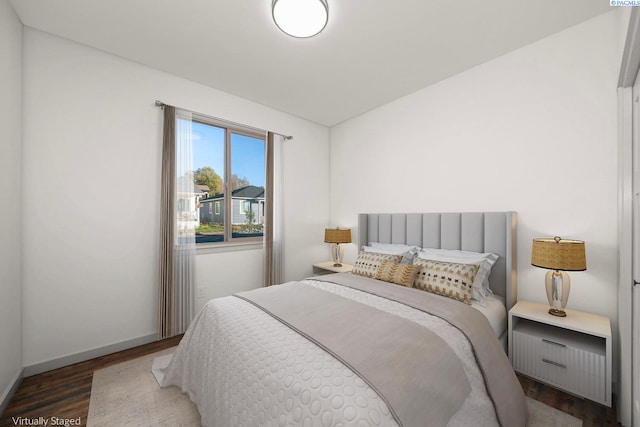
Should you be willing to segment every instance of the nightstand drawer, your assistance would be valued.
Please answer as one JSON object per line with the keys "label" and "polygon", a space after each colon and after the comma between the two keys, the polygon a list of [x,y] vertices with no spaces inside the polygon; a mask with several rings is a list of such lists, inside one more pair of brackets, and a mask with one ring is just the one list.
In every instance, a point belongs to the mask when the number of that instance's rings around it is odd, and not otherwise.
{"label": "nightstand drawer", "polygon": [[572,393],[582,396],[595,401],[604,401],[606,397],[606,356],[603,352],[604,346],[600,345],[598,338],[574,333],[549,326],[521,320],[513,334],[513,365],[515,370],[529,376],[540,380]]}

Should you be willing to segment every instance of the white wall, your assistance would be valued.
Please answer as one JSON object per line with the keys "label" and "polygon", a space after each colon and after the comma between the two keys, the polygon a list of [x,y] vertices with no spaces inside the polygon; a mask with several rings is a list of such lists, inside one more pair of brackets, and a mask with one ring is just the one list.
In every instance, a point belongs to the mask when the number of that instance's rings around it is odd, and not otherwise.
{"label": "white wall", "polygon": [[22,192],[21,181],[22,98],[22,25],[7,0],[0,0],[0,95],[0,163],[0,326],[0,392],[0,406],[22,370],[21,270],[22,254],[21,232],[22,222],[21,196]]}
{"label": "white wall", "polygon": [[[530,266],[531,242],[534,237],[558,235],[586,241],[588,271],[571,273],[572,287],[568,308],[588,311],[608,316],[615,326],[617,319],[617,234],[617,117],[616,89],[623,42],[616,12],[611,12],[498,58],[336,126],[331,129],[331,223],[357,226],[357,212],[511,211],[518,212],[518,298],[546,303],[544,288],[544,270]],[[348,257],[352,262],[356,254],[355,245],[350,245]]]}
{"label": "white wall", "polygon": [[[155,100],[253,126],[293,135],[294,139],[285,145],[285,208],[293,210],[286,223],[286,280],[311,274],[311,264],[324,254],[324,245],[320,236],[329,219],[329,132],[327,128],[198,84],[29,28],[24,29],[24,187],[26,194],[24,205],[24,365],[28,366],[107,345],[156,333],[156,284],[158,264],[158,221],[162,111],[153,105]],[[259,286],[262,272],[261,251],[199,255],[197,278],[206,280],[206,296],[216,296]]]}

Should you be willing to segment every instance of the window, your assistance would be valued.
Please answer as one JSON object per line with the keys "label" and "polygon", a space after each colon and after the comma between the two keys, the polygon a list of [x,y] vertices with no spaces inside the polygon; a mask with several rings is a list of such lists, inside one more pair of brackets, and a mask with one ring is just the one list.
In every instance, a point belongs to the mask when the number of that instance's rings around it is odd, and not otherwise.
{"label": "window", "polygon": [[244,200],[240,202],[240,214],[245,215],[249,212],[251,211],[251,203],[248,201]]}
{"label": "window", "polygon": [[230,126],[211,119],[194,115],[192,124],[193,134],[193,152],[194,170],[191,175],[195,184],[207,187],[206,195],[202,198],[197,220],[196,243],[247,242],[261,241],[264,229],[265,173],[265,135],[240,126]]}

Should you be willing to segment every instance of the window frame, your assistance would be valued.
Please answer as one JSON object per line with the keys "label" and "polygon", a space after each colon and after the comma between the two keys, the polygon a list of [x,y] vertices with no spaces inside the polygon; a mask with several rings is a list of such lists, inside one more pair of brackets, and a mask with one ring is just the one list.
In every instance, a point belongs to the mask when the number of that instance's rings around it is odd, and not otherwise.
{"label": "window frame", "polygon": [[[232,177],[231,158],[231,135],[235,134],[259,139],[263,141],[266,161],[266,134],[250,127],[245,127],[238,124],[232,124],[199,114],[194,113],[191,121],[220,128],[224,130],[224,156],[223,185],[224,202],[221,207],[224,213],[223,217],[224,225],[224,240],[220,242],[204,242],[195,244],[197,252],[216,252],[221,250],[226,251],[248,249],[259,249],[263,247],[264,235],[264,227],[263,230],[263,236],[253,237],[233,237],[233,228],[232,224],[233,216],[233,207],[232,192],[228,177]],[[266,164],[264,170],[266,182]],[[217,200],[215,204],[220,203]]]}

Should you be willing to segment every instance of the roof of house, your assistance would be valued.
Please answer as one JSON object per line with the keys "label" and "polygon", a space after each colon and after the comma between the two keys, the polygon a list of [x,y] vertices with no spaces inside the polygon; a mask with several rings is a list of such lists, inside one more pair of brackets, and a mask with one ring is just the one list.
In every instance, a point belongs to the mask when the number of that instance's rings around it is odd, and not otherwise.
{"label": "roof of house", "polygon": [[208,193],[210,191],[208,186],[193,183],[191,177],[181,176],[177,178],[176,184],[178,192],[191,193],[195,195],[199,195],[204,193]]}
{"label": "roof of house", "polygon": [[251,185],[247,186],[241,187],[232,191],[232,197],[260,198],[264,198],[265,188]]}
{"label": "roof of house", "polygon": [[196,184],[195,187],[200,191],[198,192],[204,193],[208,193],[210,190],[210,188],[206,185]]}
{"label": "roof of house", "polygon": [[[243,187],[238,188],[232,191],[232,198],[265,198],[265,189],[261,186],[248,185]],[[219,199],[224,197],[224,193],[219,193],[209,197],[208,200],[215,199]]]}

